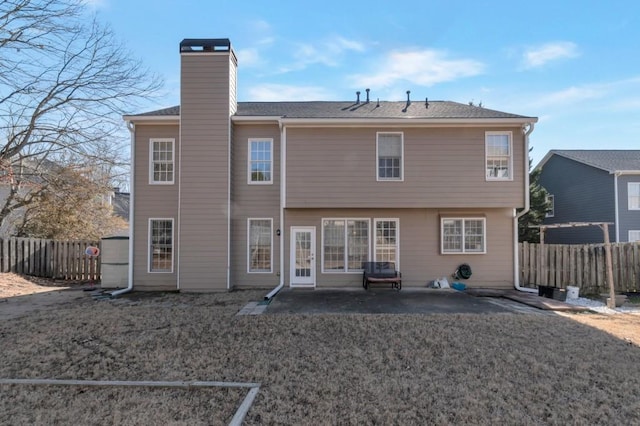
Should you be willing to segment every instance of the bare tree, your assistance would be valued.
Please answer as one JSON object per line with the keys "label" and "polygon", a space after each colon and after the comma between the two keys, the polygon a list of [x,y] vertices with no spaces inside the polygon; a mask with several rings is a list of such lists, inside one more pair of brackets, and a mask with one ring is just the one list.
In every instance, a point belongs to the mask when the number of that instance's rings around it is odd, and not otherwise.
{"label": "bare tree", "polygon": [[48,183],[53,181],[46,176],[55,172],[54,164],[61,164],[67,167],[95,167],[102,173],[113,176],[126,164],[127,150],[123,149],[128,140],[122,137],[121,115],[156,93],[162,84],[159,78],[149,73],[115,37],[111,30],[90,17],[82,0],[3,0],[0,4],[0,172],[4,172],[5,196],[0,197],[0,226],[15,210],[29,207],[47,191]]}

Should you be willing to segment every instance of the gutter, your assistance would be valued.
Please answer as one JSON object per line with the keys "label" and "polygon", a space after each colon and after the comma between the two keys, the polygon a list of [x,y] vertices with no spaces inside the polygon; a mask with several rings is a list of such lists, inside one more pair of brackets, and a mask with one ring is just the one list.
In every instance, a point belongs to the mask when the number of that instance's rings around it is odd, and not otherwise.
{"label": "gutter", "polygon": [[135,141],[135,124],[130,121],[127,121],[127,127],[130,132],[131,142],[130,147],[131,145],[131,170],[130,174],[131,178],[130,185],[129,221],[129,246],[128,263],[129,261],[128,270],[128,286],[124,289],[117,290],[110,293],[110,297],[114,298],[122,294],[127,293],[133,290],[133,266],[134,252],[133,248],[134,224],[134,207],[135,201],[134,190],[135,186],[134,178],[135,156],[135,149],[134,145]]}
{"label": "gutter", "polygon": [[[529,136],[533,131],[535,126],[534,122],[530,122],[528,128],[524,134],[525,141],[524,145],[524,170],[526,170],[525,177],[525,208],[518,214],[514,208],[514,286],[516,290],[529,293],[538,293],[536,289],[522,287],[520,284],[519,263],[518,234],[518,223],[519,219],[530,211],[530,184],[529,161],[528,155],[529,151]],[[522,125],[524,130],[526,125]]]}
{"label": "gutter", "polygon": [[284,286],[284,267],[285,263],[284,258],[284,241],[285,237],[284,226],[284,209],[286,202],[285,194],[286,190],[286,128],[280,120],[279,124],[281,133],[280,142],[280,212],[279,225],[280,233],[279,237],[280,257],[279,261],[280,267],[280,283],[264,297],[264,300],[271,300]]}

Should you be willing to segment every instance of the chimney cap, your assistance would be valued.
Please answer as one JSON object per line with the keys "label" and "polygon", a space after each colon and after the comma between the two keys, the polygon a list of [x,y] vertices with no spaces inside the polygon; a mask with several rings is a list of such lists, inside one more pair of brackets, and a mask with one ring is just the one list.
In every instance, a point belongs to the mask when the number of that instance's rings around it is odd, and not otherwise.
{"label": "chimney cap", "polygon": [[227,38],[222,38],[220,39],[185,39],[180,42],[180,52],[213,52],[217,51],[222,52],[227,51],[231,51],[231,41]]}

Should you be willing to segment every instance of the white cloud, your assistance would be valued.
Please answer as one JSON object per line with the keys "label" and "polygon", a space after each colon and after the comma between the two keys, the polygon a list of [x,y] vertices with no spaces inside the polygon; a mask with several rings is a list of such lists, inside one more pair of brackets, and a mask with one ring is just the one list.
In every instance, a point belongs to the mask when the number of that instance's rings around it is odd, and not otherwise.
{"label": "white cloud", "polygon": [[253,101],[309,101],[321,99],[329,99],[333,96],[325,89],[318,86],[301,86],[278,84],[264,84],[248,88],[249,98]]}
{"label": "white cloud", "polygon": [[349,52],[362,52],[366,51],[366,45],[358,41],[348,39],[339,36],[335,36],[316,44],[308,43],[298,43],[294,45],[293,53],[294,59],[292,63],[280,68],[278,72],[283,73],[302,70],[313,64],[322,64],[330,67],[334,67],[339,65],[344,55]]}
{"label": "white cloud", "polygon": [[430,49],[420,50],[398,51],[390,52],[387,56],[376,62],[377,71],[369,74],[356,74],[349,77],[353,82],[355,86],[378,88],[388,87],[400,81],[404,81],[423,86],[431,86],[439,83],[451,81],[461,78],[474,76],[482,73],[485,67],[483,63],[469,59],[450,59],[444,52]]}
{"label": "white cloud", "polygon": [[540,67],[551,61],[566,58],[573,58],[579,56],[579,54],[576,43],[560,41],[562,42],[553,42],[532,48],[524,52],[523,57],[523,66],[526,68],[533,68]]}
{"label": "white cloud", "polygon": [[240,49],[236,51],[237,57],[238,57],[239,67],[245,68],[246,67],[254,67],[262,63],[262,60],[259,54],[258,49],[254,48],[248,48],[244,49]]}

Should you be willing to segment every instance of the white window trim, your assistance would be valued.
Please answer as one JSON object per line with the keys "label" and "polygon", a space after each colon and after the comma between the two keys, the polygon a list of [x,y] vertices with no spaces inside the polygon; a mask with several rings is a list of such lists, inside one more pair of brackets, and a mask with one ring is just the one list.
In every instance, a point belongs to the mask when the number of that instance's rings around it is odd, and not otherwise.
{"label": "white window trim", "polygon": [[[250,185],[269,185],[273,184],[274,148],[273,138],[249,138],[247,145],[248,150],[247,157],[247,183]],[[271,161],[270,162],[270,180],[266,181],[252,181],[251,164],[251,146],[252,142],[269,142],[270,144]]]}
{"label": "white window trim", "polygon": [[[273,218],[256,218],[252,217],[247,219],[247,245],[246,249],[247,257],[247,274],[273,274],[273,259],[274,255],[273,248]],[[250,268],[251,264],[250,251],[250,223],[255,220],[268,220],[270,223],[270,263],[268,271],[252,271]]]}
{"label": "white window trim", "polygon": [[[149,185],[173,185],[175,181],[176,171],[175,144],[175,138],[151,138],[149,142]],[[172,162],[173,166],[172,181],[154,181],[154,171],[153,150],[153,146],[155,142],[170,142],[172,149]]]}
{"label": "white window trim", "polygon": [[640,182],[628,182],[627,185],[627,204],[628,210],[633,211],[635,211],[640,210],[640,207],[636,208],[631,206],[631,187],[635,185],[639,186],[639,191],[640,189]]}
{"label": "white window trim", "polygon": [[[376,132],[376,145],[375,168],[376,180],[380,182],[404,182],[404,161],[405,157],[404,148],[404,132]],[[379,134],[393,134],[400,135],[401,139],[401,145],[400,178],[381,178],[379,175]]]}
{"label": "white window trim", "polygon": [[[628,237],[627,241],[630,242],[640,242],[640,230],[629,230],[628,233]],[[638,233],[638,239],[632,241],[632,233]]]}
{"label": "white window trim", "polygon": [[[348,229],[346,221],[367,221],[368,237],[367,259],[371,259],[372,256],[371,251],[372,244],[371,227],[371,218],[342,217],[329,217],[327,218],[322,218],[321,221],[321,273],[332,274],[363,274],[362,269],[355,271],[348,271],[348,251],[346,245],[346,233]],[[344,236],[345,240],[345,251],[344,255],[345,267],[344,271],[329,270],[325,271],[324,267],[325,263],[324,260],[324,241],[325,237],[324,230],[324,220],[341,220],[345,221],[345,232]]]}
{"label": "white window trim", "polygon": [[394,221],[396,224],[396,260],[395,269],[400,272],[400,222],[399,218],[374,218],[372,231],[374,244],[372,257],[373,261],[377,261],[376,257],[377,249],[377,244],[375,234],[377,227],[377,222],[384,221]]}
{"label": "white window trim", "polygon": [[[443,255],[481,255],[487,253],[487,237],[488,233],[487,230],[486,217],[465,217],[447,216],[445,217],[441,217],[440,238],[441,248],[440,253]],[[465,227],[464,222],[467,220],[481,220],[483,223],[483,251],[466,251],[464,242],[465,234]],[[461,220],[463,229],[461,251],[456,251],[456,252],[444,250],[444,220]]]}
{"label": "white window trim", "polygon": [[555,217],[555,196],[552,194],[547,194],[547,200],[551,207],[551,210],[545,213],[545,217],[547,218],[551,218]]}
{"label": "white window trim", "polygon": [[[168,274],[173,273],[174,269],[175,247],[176,249],[175,238],[175,223],[174,218],[153,217],[148,219],[148,234],[147,249],[148,265],[147,272],[151,274]],[[151,225],[152,221],[171,221],[172,227],[171,239],[172,243],[171,248],[171,269],[168,271],[153,271],[152,268],[151,236]]]}
{"label": "white window trim", "polygon": [[[514,179],[513,156],[514,158],[513,145],[513,133],[510,131],[485,131],[485,155],[483,168],[486,181],[513,181]],[[509,177],[506,178],[502,177],[491,177],[487,176],[487,161],[489,156],[487,151],[487,136],[492,135],[509,135]]]}

